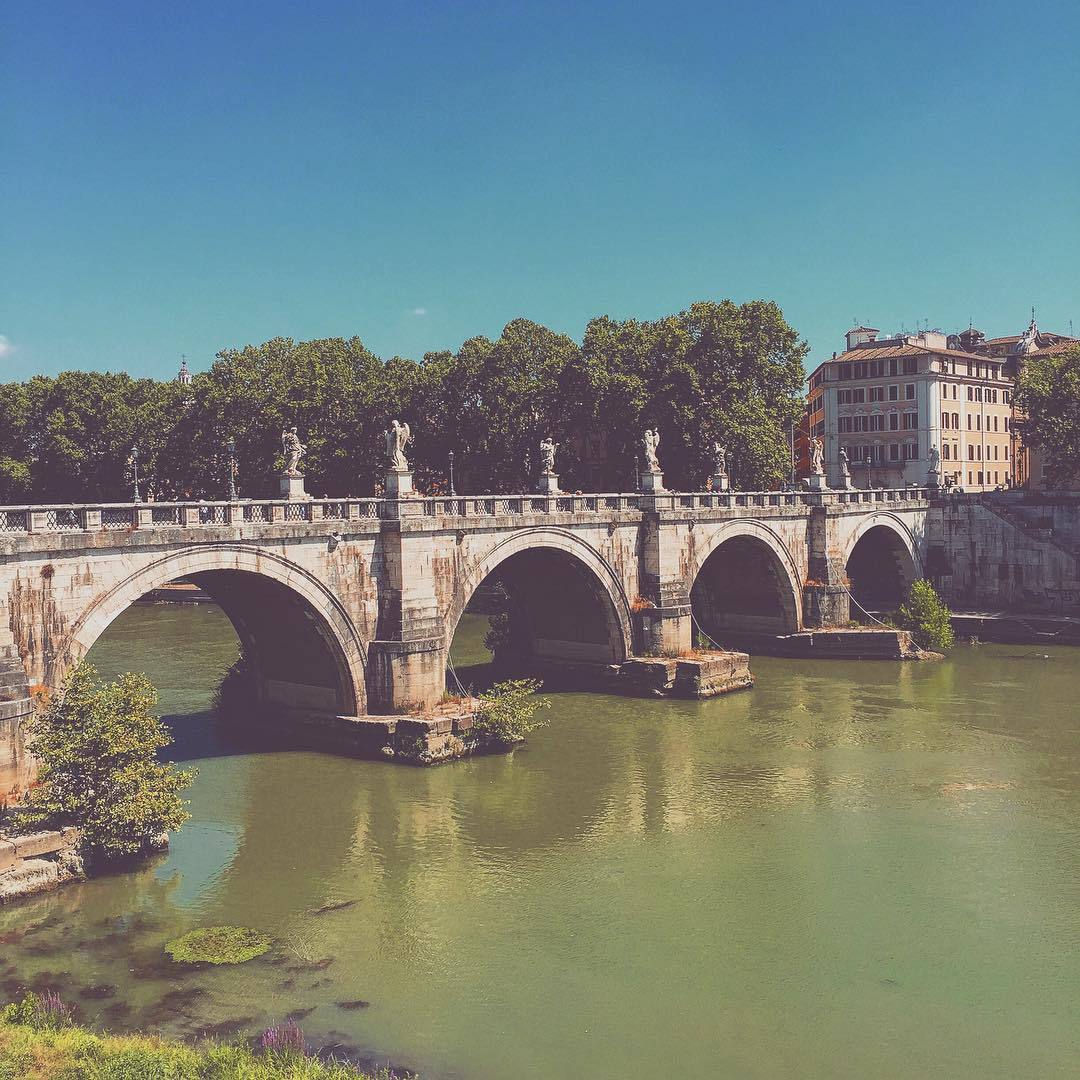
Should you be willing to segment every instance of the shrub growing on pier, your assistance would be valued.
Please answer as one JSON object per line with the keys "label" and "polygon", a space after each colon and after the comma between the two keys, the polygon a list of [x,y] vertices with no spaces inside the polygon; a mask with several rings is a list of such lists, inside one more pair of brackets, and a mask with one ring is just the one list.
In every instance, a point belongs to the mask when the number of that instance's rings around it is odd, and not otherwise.
{"label": "shrub growing on pier", "polygon": [[949,610],[928,581],[919,579],[912,584],[906,602],[898,611],[898,622],[902,628],[911,631],[916,642],[921,648],[945,651],[952,648],[956,642],[952,628]]}
{"label": "shrub growing on pier", "polygon": [[548,719],[539,717],[538,713],[550,707],[550,700],[535,695],[542,685],[538,680],[521,679],[497,683],[479,698],[480,704],[473,722],[473,731],[480,739],[493,743],[507,745],[522,742],[529,733],[546,724]]}
{"label": "shrub growing on pier", "polygon": [[75,826],[82,831],[82,854],[93,863],[141,854],[156,845],[164,833],[179,828],[189,816],[178,793],[191,782],[195,774],[158,760],[157,752],[172,742],[171,734],[154,713],[158,692],[143,675],[128,673],[109,683],[100,682],[95,668],[82,662],[73,669],[60,692],[41,706],[28,723],[28,748],[39,763],[38,782],[20,813],[20,824],[56,828]]}

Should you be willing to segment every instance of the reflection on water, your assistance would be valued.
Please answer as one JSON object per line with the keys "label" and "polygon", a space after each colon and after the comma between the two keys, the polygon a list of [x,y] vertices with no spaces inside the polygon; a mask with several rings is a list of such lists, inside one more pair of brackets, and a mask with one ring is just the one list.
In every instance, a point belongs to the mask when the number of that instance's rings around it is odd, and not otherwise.
{"label": "reflection on water", "polygon": [[[1075,704],[1080,652],[983,646],[937,664],[829,663],[757,658],[755,690],[703,703],[555,694],[550,724],[517,753],[424,770],[232,743],[216,734],[204,710],[214,682],[236,652],[230,628],[216,608],[154,608],[126,612],[93,653],[103,672],[143,668],[159,685],[182,751],[201,771],[191,795],[193,820],[165,857],[139,871],[77,886],[0,912],[0,977],[8,994],[23,982],[56,983],[93,1019],[110,1027],[149,1026],[174,1034],[256,1029],[293,1012],[318,1040],[363,1049],[439,1077],[852,1077],[1075,1075],[1080,985],[1080,724]],[[194,925],[256,925],[282,942],[266,961],[184,976],[161,962],[161,943]],[[468,618],[455,648],[459,675],[480,659],[484,620]]]}

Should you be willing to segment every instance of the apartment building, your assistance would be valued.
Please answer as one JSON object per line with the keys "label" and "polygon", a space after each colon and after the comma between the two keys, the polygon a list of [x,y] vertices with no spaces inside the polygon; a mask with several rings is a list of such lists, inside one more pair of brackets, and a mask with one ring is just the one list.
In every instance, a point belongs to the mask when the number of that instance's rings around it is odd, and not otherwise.
{"label": "apartment building", "polygon": [[842,486],[840,449],[846,450],[854,487],[899,487],[927,483],[932,446],[939,451],[938,479],[941,484],[971,490],[989,490],[1012,483],[1011,434],[1013,381],[1003,360],[952,347],[957,343],[938,330],[878,339],[879,330],[861,325],[847,332],[845,351],[820,364],[809,377],[808,409],[811,432],[823,440],[829,485]]}

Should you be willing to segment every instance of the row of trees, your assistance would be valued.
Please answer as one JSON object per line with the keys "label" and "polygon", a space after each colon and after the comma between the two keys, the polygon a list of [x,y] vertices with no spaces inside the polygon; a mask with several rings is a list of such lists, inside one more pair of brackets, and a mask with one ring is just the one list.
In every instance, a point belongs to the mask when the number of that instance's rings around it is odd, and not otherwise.
{"label": "row of trees", "polygon": [[235,438],[242,496],[257,498],[277,495],[281,430],[295,423],[308,448],[303,464],[310,493],[331,495],[370,495],[384,472],[383,433],[394,416],[408,420],[417,438],[409,454],[420,490],[437,490],[445,483],[449,451],[454,453],[459,492],[526,490],[535,480],[539,440],[548,433],[559,443],[558,471],[567,490],[624,490],[633,485],[640,432],[648,425],[661,430],[660,455],[669,486],[684,490],[702,487],[712,469],[711,445],[716,438],[727,446],[734,480],[745,487],[773,485],[788,477],[788,432],[801,410],[806,348],[774,302],[696,303],[686,311],[653,321],[593,319],[580,342],[522,318],[510,322],[497,340],[475,336],[456,351],[430,352],[419,362],[397,357],[381,361],[356,338],[297,342],[279,337],[260,346],[223,350],[209,370],[195,375],[190,385],[102,373],[73,372],[0,386],[0,501],[115,501],[129,497],[128,458],[138,448],[140,473],[156,498],[221,498],[227,484],[226,440]]}

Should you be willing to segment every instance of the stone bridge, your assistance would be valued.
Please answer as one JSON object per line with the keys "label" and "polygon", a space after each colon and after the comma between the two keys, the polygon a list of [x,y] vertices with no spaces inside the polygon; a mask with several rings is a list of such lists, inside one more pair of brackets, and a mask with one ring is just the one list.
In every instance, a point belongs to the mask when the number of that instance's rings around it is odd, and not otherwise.
{"label": "stone bridge", "polygon": [[448,652],[459,620],[481,583],[500,583],[509,598],[511,654],[527,669],[618,664],[633,655],[685,652],[699,631],[726,645],[752,643],[810,628],[844,625],[850,619],[849,586],[863,606],[894,605],[910,581],[922,574],[928,543],[929,492],[925,489],[857,491],[603,494],[0,507],[0,588],[9,616],[0,625],[0,797],[11,788],[22,758],[18,728],[35,684],[54,689],[121,611],[152,590],[182,578],[213,596],[231,620],[254,672],[260,702],[268,707],[350,716],[429,709],[443,695]]}

